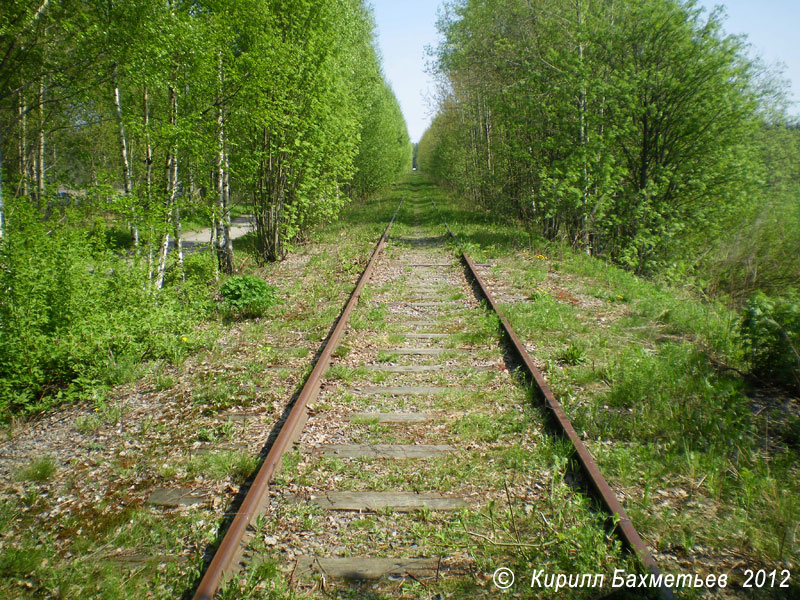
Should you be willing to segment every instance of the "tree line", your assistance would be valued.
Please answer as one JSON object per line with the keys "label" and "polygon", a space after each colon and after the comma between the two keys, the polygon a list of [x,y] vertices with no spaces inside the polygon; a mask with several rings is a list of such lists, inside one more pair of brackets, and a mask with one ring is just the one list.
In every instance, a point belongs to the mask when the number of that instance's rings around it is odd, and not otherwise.
{"label": "tree line", "polygon": [[[678,278],[700,275],[752,289],[771,285],[769,265],[779,270],[787,285],[798,284],[797,234],[762,227],[771,212],[798,223],[796,188],[793,203],[772,184],[789,179],[789,167],[770,157],[798,132],[788,124],[781,84],[756,60],[747,56],[745,39],[723,35],[720,12],[705,13],[692,2],[669,0],[461,0],[446,4],[438,25],[444,41],[432,53],[432,65],[440,84],[440,110],[418,146],[420,168],[475,204],[517,219],[548,240],[562,240],[587,253],[605,256],[637,273]],[[748,254],[747,241],[738,234],[743,230],[770,241],[762,246],[780,246],[781,261],[768,249],[744,269],[729,258]]]}
{"label": "tree line", "polygon": [[312,225],[334,218],[347,199],[365,196],[387,185],[410,164],[410,144],[396,98],[384,78],[375,45],[373,17],[364,0],[35,0],[8,0],[0,18],[0,189],[5,198],[26,198],[45,212],[52,210],[55,196],[83,202],[102,197],[97,211],[112,211],[130,224],[132,243],[150,263],[149,275],[157,287],[162,287],[171,246],[175,246],[178,268],[183,262],[181,239],[182,211],[202,212],[213,226],[218,266],[225,273],[233,270],[233,247],[229,236],[231,202],[250,202],[255,221],[257,257],[263,261],[279,260]]}
{"label": "tree line", "polygon": [[[92,398],[101,403],[107,388],[134,379],[148,360],[176,362],[201,343],[198,325],[211,316],[223,314],[211,300],[221,273],[234,271],[234,246],[230,235],[232,210],[253,215],[255,263],[280,260],[317,225],[332,221],[349,199],[364,198],[388,185],[411,164],[411,147],[396,97],[384,77],[375,43],[373,15],[364,0],[5,0],[0,15],[0,423],[15,414],[41,411],[66,400]],[[188,222],[193,227],[212,226],[212,252],[184,253],[181,239]],[[239,271],[248,259],[235,261]]]}

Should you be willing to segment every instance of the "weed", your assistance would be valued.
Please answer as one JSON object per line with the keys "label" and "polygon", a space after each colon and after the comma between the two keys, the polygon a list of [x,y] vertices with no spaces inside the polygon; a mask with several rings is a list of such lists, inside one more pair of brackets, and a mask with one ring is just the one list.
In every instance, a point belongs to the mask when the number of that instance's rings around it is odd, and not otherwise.
{"label": "weed", "polygon": [[215,440],[216,436],[214,430],[210,428],[201,428],[197,430],[196,439],[202,442],[211,442]]}
{"label": "weed", "polygon": [[55,474],[57,467],[55,459],[50,456],[44,456],[33,460],[28,466],[18,471],[15,477],[21,481],[30,481],[42,483],[49,480]]}
{"label": "weed", "polygon": [[252,403],[255,399],[256,395],[253,387],[247,388],[242,388],[236,384],[227,382],[217,383],[212,382],[207,384],[203,384],[195,394],[193,400],[196,405],[202,406],[203,410],[208,413],[218,412],[236,406],[246,406]]}
{"label": "weed", "polygon": [[396,353],[383,351],[379,351],[377,355],[377,361],[382,363],[393,362],[397,362],[400,356]]}
{"label": "weed", "polygon": [[586,363],[587,359],[584,349],[580,346],[571,342],[559,357],[560,361],[565,364],[574,366]]}
{"label": "weed", "polygon": [[155,387],[156,391],[164,391],[172,388],[175,384],[174,379],[168,375],[158,374],[155,379]]}
{"label": "weed", "polygon": [[220,289],[220,293],[223,297],[225,306],[230,313],[241,318],[259,317],[264,316],[267,312],[278,300],[276,288],[267,284],[264,280],[259,277],[251,275],[232,276]]}
{"label": "weed", "polygon": [[351,347],[349,345],[342,343],[336,349],[333,353],[334,356],[338,358],[345,358],[349,355],[351,351]]}
{"label": "weed", "polygon": [[244,483],[253,472],[257,464],[257,457],[237,451],[219,451],[200,455],[191,460],[188,467],[189,476],[203,475],[213,479],[222,479],[229,477],[238,483]]}
{"label": "weed", "polygon": [[82,434],[87,435],[95,432],[101,427],[101,419],[96,415],[89,415],[85,416],[77,417],[74,424],[76,430]]}

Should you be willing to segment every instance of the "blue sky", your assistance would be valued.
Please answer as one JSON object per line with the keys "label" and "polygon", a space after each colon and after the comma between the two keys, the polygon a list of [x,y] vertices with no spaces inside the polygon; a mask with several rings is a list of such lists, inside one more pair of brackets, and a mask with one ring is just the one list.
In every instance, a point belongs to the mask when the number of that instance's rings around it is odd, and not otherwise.
{"label": "blue sky", "polygon": [[[436,45],[438,38],[435,25],[438,6],[442,3],[437,0],[372,0],[378,28],[379,44],[384,58],[384,70],[395,91],[404,113],[412,141],[418,141],[430,122],[434,108],[431,97],[434,88],[431,79],[425,72],[425,45]],[[796,102],[790,111],[796,115],[800,113],[800,45],[795,41],[800,23],[800,0],[699,0],[698,4],[708,9],[721,4],[726,10],[725,29],[730,34],[746,34],[753,53],[759,55],[767,64],[784,63],[784,76],[790,80],[792,101]]]}

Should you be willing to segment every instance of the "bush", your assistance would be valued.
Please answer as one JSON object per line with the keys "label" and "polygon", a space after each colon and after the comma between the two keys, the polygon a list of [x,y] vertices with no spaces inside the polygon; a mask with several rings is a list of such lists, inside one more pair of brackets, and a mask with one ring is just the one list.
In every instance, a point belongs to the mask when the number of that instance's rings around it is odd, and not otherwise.
{"label": "bush", "polygon": [[275,287],[269,285],[261,278],[252,275],[232,276],[222,287],[220,292],[228,309],[243,318],[264,316],[267,310],[277,302],[277,292]]}
{"label": "bush", "polygon": [[190,283],[154,291],[147,285],[147,267],[109,250],[106,235],[83,231],[80,215],[65,214],[43,222],[40,214],[24,200],[9,198],[7,234],[0,243],[0,421],[6,420],[11,414],[37,412],[64,401],[76,399],[89,391],[115,384],[136,374],[135,366],[150,359],[178,360],[187,350],[188,334],[205,314],[208,298],[207,289]]}
{"label": "bush", "polygon": [[772,298],[758,291],[747,305],[741,327],[754,374],[784,385],[794,386],[800,391],[800,302],[794,298]]}

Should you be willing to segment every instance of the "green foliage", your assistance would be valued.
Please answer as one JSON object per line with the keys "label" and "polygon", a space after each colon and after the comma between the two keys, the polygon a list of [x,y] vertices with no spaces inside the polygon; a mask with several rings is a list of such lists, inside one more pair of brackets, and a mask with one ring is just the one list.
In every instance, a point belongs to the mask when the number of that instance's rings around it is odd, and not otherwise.
{"label": "green foliage", "polygon": [[795,386],[800,391],[800,302],[795,298],[772,298],[761,292],[757,292],[747,305],[741,325],[742,334],[747,343],[748,353],[754,373],[758,376],[770,379],[785,385]]}
{"label": "green foliage", "polygon": [[47,456],[35,459],[26,467],[20,470],[16,475],[19,480],[24,481],[45,482],[51,478],[55,472],[57,467],[54,459],[50,456]]}
{"label": "green foliage", "polygon": [[268,309],[278,301],[276,288],[267,284],[262,278],[252,275],[244,275],[242,276],[234,276],[227,280],[220,290],[225,303],[229,309],[243,317],[259,317],[264,315]]}
{"label": "green foliage", "polygon": [[208,293],[190,282],[156,292],[148,285],[144,266],[108,251],[105,234],[90,235],[78,228],[73,213],[66,213],[62,218],[44,222],[26,198],[9,201],[7,235],[0,245],[0,364],[0,418],[7,419],[11,413],[39,411],[88,390],[119,382],[119,378],[136,371],[132,366],[146,360],[160,358],[179,360],[187,351],[188,335],[206,311]]}
{"label": "green foliage", "polygon": [[710,245],[711,249],[698,266],[703,285],[710,293],[726,295],[738,305],[743,303],[759,289],[770,295],[781,295],[788,289],[800,289],[800,172],[800,126],[788,123],[777,123],[761,128],[758,136],[760,160],[764,167],[764,180],[758,194],[740,206],[725,223],[726,234]]}
{"label": "green foliage", "polygon": [[353,195],[364,195],[389,184],[407,162],[411,146],[395,98],[384,82],[372,38],[374,26],[372,15],[361,0],[345,0],[336,4],[319,0],[295,0],[291,2],[265,2],[263,11],[253,11],[246,3],[241,9],[243,18],[234,21],[233,37],[242,54],[230,61],[229,77],[242,82],[243,88],[230,108],[228,119],[230,136],[240,140],[239,151],[231,154],[232,167],[251,192],[256,226],[256,254],[260,261],[282,260],[294,242],[306,235],[313,225],[333,220],[348,199],[344,191],[349,186]]}
{"label": "green foliage", "polygon": [[362,130],[359,152],[355,159],[356,170],[351,187],[355,196],[363,197],[386,188],[397,180],[400,174],[409,170],[411,166],[411,147],[406,127],[397,99],[388,83],[379,82],[374,86],[373,97],[366,111],[365,120]]}
{"label": "green foliage", "polygon": [[684,277],[705,254],[712,240],[728,227],[733,214],[743,211],[755,193],[761,171],[757,137],[769,90],[756,85],[757,67],[746,58],[742,39],[723,36],[719,14],[704,15],[690,3],[662,0],[613,2],[556,0],[546,3],[517,0],[454,1],[438,23],[444,39],[433,57],[445,91],[435,120],[420,142],[417,158],[420,168],[470,201],[505,216],[521,219],[529,229],[550,240],[562,240],[591,254],[603,255],[639,274],[665,273],[674,278]]}

